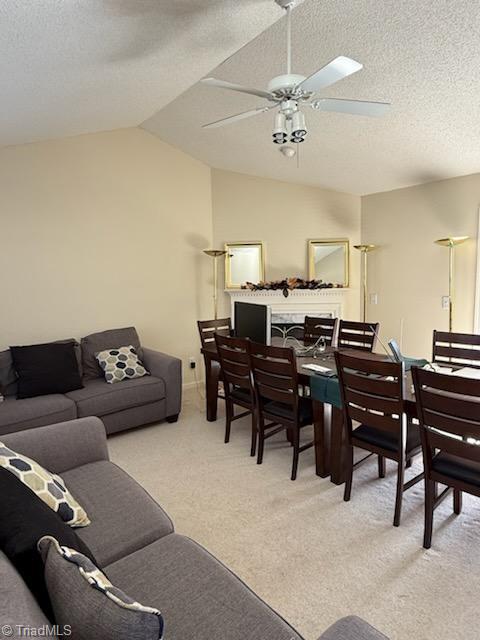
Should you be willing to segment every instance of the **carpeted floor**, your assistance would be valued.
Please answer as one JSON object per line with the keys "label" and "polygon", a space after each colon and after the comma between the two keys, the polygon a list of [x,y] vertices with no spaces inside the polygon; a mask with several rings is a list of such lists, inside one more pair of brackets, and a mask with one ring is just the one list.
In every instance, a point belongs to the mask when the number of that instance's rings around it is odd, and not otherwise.
{"label": "carpeted floor", "polygon": [[[156,425],[111,437],[109,443],[112,459],[137,479],[160,503],[172,517],[178,532],[194,538],[225,563],[309,640],[315,640],[326,627],[340,617],[354,612],[372,623],[394,640],[476,640],[480,637],[477,595],[480,591],[480,501],[465,495],[462,516],[453,516],[450,497],[436,511],[432,550],[422,549],[423,521],[423,482],[405,494],[401,527],[392,527],[395,489],[395,465],[387,462],[387,478],[378,480],[376,460],[367,463],[355,473],[351,503],[343,503],[343,489],[315,476],[313,449],[301,454],[298,480],[290,482],[291,452],[281,434],[267,442],[264,463],[259,467],[249,455],[250,424],[247,417],[233,424],[231,443],[223,445],[224,429],[223,410],[215,424],[204,419],[203,403],[195,390],[186,393],[183,412],[178,423]],[[414,474],[421,470],[419,458],[409,473]]]}

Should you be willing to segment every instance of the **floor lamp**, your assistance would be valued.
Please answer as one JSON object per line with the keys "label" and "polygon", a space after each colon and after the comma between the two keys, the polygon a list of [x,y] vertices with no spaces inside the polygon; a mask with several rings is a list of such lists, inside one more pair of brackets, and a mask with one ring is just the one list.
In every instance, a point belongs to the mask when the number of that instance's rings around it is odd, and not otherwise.
{"label": "floor lamp", "polygon": [[216,320],[218,317],[218,293],[217,289],[218,285],[218,258],[226,254],[226,250],[217,250],[209,249],[202,252],[213,258],[213,271],[214,289],[213,293],[214,309],[214,319]]}
{"label": "floor lamp", "polygon": [[449,237],[440,239],[435,241],[436,244],[449,248],[449,332],[452,332],[453,328],[454,295],[454,250],[456,246],[465,242],[470,237],[466,236],[459,236],[457,237]]}
{"label": "floor lamp", "polygon": [[366,321],[367,299],[368,294],[367,265],[367,254],[376,248],[376,245],[370,244],[361,244],[359,245],[354,245],[354,248],[358,250],[362,253],[363,257],[363,320],[364,324]]}

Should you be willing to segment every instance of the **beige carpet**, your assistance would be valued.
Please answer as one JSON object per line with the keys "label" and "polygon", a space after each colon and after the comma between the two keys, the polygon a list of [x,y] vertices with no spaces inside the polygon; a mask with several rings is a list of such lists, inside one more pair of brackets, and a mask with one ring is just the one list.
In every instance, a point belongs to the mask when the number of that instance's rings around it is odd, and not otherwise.
{"label": "beige carpet", "polygon": [[[230,445],[223,445],[224,424],[222,411],[216,424],[205,422],[202,400],[193,389],[186,394],[182,416],[175,425],[165,423],[114,436],[109,442],[112,459],[134,476],[170,514],[178,531],[199,541],[243,579],[308,640],[313,640],[338,617],[353,613],[364,617],[394,640],[475,640],[480,638],[478,604],[480,589],[480,500],[465,496],[463,514],[455,518],[450,497],[436,511],[433,546],[428,552],[422,548],[423,520],[423,483],[418,485],[405,494],[402,525],[398,528],[392,527],[395,485],[395,464],[387,462],[387,478],[376,479],[377,465],[373,459],[355,473],[351,503],[343,503],[343,489],[315,476],[313,449],[301,455],[298,480],[290,482],[291,450],[279,434],[267,443],[263,466],[258,466],[249,455],[249,419],[234,423]],[[410,473],[418,472],[421,462],[417,461]]]}

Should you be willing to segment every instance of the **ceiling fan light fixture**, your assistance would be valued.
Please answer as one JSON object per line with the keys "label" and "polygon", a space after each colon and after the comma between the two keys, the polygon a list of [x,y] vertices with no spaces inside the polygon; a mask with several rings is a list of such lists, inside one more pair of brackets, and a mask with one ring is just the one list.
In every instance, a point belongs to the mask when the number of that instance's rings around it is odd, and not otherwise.
{"label": "ceiling fan light fixture", "polygon": [[303,137],[296,136],[292,136],[290,140],[291,142],[296,144],[301,143],[305,141],[305,138]]}
{"label": "ceiling fan light fixture", "polygon": [[287,140],[288,135],[287,126],[287,120],[285,115],[282,112],[276,113],[274,127],[272,135],[274,144],[284,144]]}
{"label": "ceiling fan light fixture", "polygon": [[305,118],[304,114],[300,111],[296,111],[292,117],[292,137],[300,138],[304,138],[307,134]]}

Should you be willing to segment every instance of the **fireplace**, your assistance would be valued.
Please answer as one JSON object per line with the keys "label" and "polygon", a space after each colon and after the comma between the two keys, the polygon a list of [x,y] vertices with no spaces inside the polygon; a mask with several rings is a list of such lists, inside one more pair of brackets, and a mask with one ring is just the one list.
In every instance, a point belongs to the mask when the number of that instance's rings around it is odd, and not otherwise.
{"label": "fireplace", "polygon": [[259,291],[243,290],[227,290],[231,300],[231,317],[234,322],[234,305],[236,301],[269,305],[272,313],[272,336],[283,336],[287,333],[298,338],[303,338],[303,323],[306,315],[320,317],[342,317],[344,310],[344,297],[348,289],[333,288],[332,289],[304,290],[297,289],[289,292],[288,298],[284,296],[282,291],[263,290]]}

